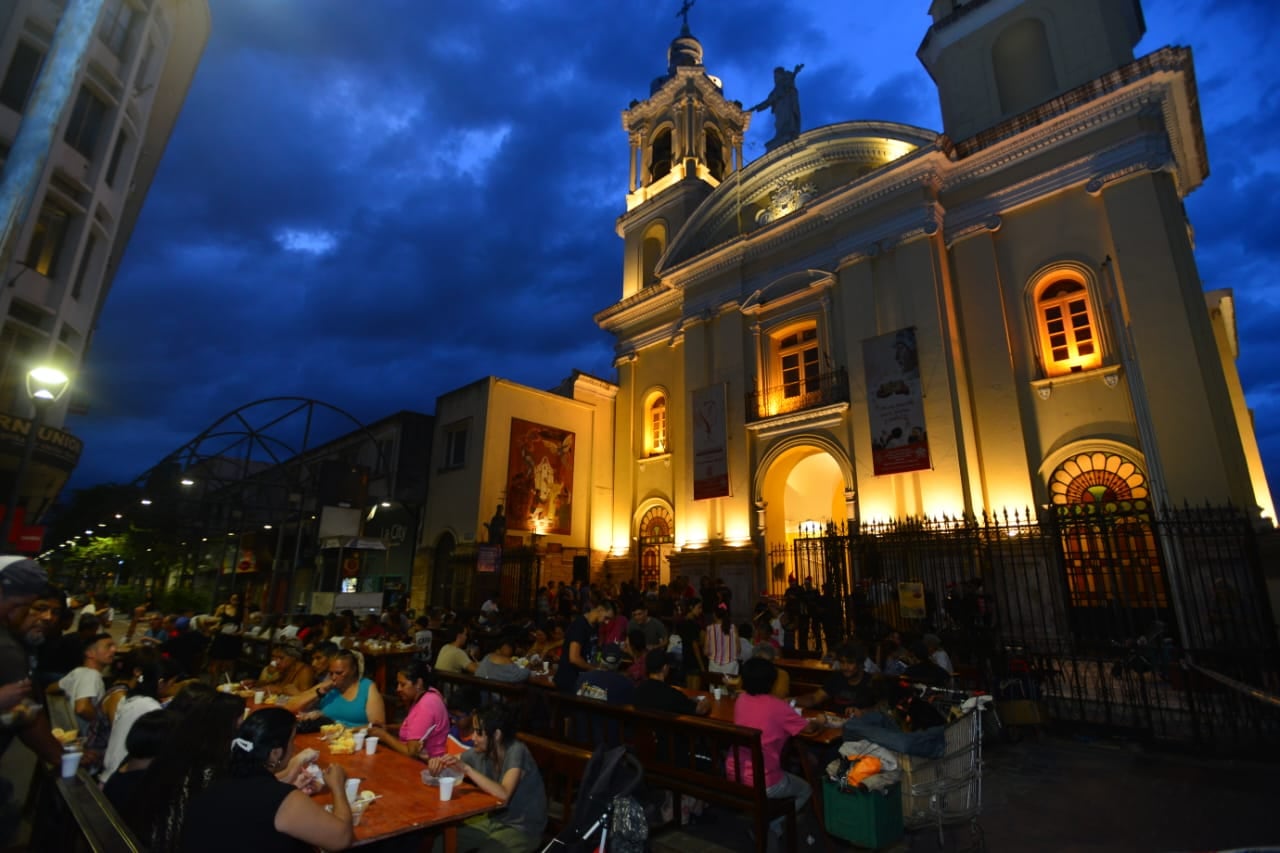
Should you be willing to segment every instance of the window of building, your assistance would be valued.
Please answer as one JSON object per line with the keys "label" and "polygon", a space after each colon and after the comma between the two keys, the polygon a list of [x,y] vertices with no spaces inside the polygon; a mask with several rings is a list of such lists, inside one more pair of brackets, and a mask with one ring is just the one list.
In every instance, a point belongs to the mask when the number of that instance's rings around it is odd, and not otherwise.
{"label": "window of building", "polygon": [[667,399],[665,394],[659,392],[651,396],[645,410],[645,454],[650,456],[663,454],[669,452],[668,413]]}
{"label": "window of building", "polygon": [[86,157],[92,159],[96,149],[98,138],[103,126],[108,106],[87,88],[82,86],[75,102],[64,136],[64,141]]}
{"label": "window of building", "polygon": [[136,16],[136,12],[129,0],[108,0],[99,17],[98,37],[117,58],[122,58],[128,42],[129,34]]}
{"label": "window of building", "polygon": [[117,135],[109,161],[107,170],[105,176],[105,181],[108,186],[114,188],[118,170],[128,138],[124,130],[122,128]]}
{"label": "window of building", "polygon": [[654,136],[651,147],[650,180],[655,181],[670,173],[673,166],[673,141],[671,128],[667,127],[661,130]]}
{"label": "window of building", "polygon": [[642,256],[641,260],[643,277],[642,286],[647,287],[658,283],[657,269],[658,263],[666,247],[666,227],[661,223],[655,223],[646,230],[642,243]]}
{"label": "window of building", "polygon": [[38,217],[25,260],[27,266],[48,278],[53,278],[57,275],[59,258],[64,247],[69,220],[68,214],[59,208],[51,206],[45,206]]}
{"label": "window of building", "polygon": [[1063,375],[1099,367],[1102,362],[1101,346],[1098,338],[1098,327],[1087,288],[1083,282],[1073,277],[1056,276],[1048,279],[1036,290],[1035,303],[1036,320],[1038,325],[1042,360],[1045,373],[1049,376]]}
{"label": "window of building", "polygon": [[723,179],[726,172],[726,165],[724,153],[724,147],[719,134],[714,128],[708,127],[705,131],[704,138],[706,166],[712,177],[719,181]]}
{"label": "window of building", "polygon": [[777,355],[780,372],[782,396],[787,399],[802,396],[820,391],[820,360],[816,326],[810,326],[789,333],[777,340]]}
{"label": "window of building", "polygon": [[465,467],[468,437],[468,424],[461,423],[447,427],[445,431],[445,445],[443,469],[455,469]]}
{"label": "window of building", "polygon": [[0,85],[0,102],[17,112],[23,112],[38,75],[45,54],[25,41],[19,41],[4,78]]}
{"label": "window of building", "polygon": [[90,230],[82,255],[79,267],[73,280],[71,295],[74,300],[80,300],[83,290],[83,286],[87,273],[93,261],[96,248],[97,235]]}
{"label": "window of building", "polygon": [[1001,108],[1005,115],[1014,115],[1030,109],[1057,95],[1057,85],[1048,38],[1044,24],[1036,18],[1026,18],[1007,27],[996,40],[991,54]]}

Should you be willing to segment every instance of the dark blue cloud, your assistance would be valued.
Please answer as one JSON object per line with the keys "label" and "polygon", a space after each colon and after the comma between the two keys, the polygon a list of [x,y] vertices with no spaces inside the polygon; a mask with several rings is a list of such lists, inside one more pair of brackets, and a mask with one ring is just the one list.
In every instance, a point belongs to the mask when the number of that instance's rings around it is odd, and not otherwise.
{"label": "dark blue cloud", "polygon": [[[67,425],[87,441],[76,484],[132,478],[231,409],[265,396],[296,395],[328,401],[370,421],[403,408],[430,411],[437,395],[490,373],[546,388],[575,368],[612,378],[612,344],[590,318],[619,297],[621,245],[613,230],[627,190],[627,142],[618,114],[666,70],[666,46],[678,32],[677,5],[624,0],[593,4],[515,0],[427,3],[416,0],[215,0],[212,36],[101,319],[80,385],[92,410]],[[1233,287],[1241,307],[1242,373],[1262,425],[1280,422],[1280,385],[1271,374],[1275,317],[1268,272],[1275,267],[1277,97],[1269,49],[1280,13],[1264,0],[1145,0],[1149,32],[1139,51],[1180,42],[1194,46],[1213,175],[1188,201],[1206,287]],[[914,54],[928,24],[925,1],[877,6],[769,0],[702,0],[690,16],[711,73],[723,79],[726,96],[751,106],[769,92],[773,66],[806,63],[799,80],[805,127],[853,119],[884,119],[938,128],[935,89]],[[757,157],[773,128],[762,114],[747,134],[746,156]],[[1280,428],[1263,427],[1264,453],[1280,459]]]}

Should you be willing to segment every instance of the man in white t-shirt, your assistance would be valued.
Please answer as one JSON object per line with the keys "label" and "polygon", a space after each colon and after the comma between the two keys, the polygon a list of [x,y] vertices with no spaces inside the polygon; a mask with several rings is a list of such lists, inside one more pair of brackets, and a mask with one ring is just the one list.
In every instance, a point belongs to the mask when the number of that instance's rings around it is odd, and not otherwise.
{"label": "man in white t-shirt", "polygon": [[102,633],[93,637],[85,647],[83,663],[57,682],[76,715],[81,736],[85,735],[96,714],[95,704],[104,695],[105,687],[101,673],[110,666],[115,654],[115,643],[110,634]]}

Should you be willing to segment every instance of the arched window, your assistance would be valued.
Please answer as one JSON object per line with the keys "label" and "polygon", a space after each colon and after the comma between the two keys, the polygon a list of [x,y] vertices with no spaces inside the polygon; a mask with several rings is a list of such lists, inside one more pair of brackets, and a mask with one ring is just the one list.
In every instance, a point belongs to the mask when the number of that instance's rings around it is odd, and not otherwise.
{"label": "arched window", "polygon": [[650,396],[645,408],[644,441],[644,451],[646,456],[660,455],[670,451],[668,409],[666,395],[660,392],[656,392]]}
{"label": "arched window", "polygon": [[1043,22],[1034,18],[1028,18],[1009,25],[995,41],[992,51],[992,58],[1001,110],[1006,115],[1021,113],[1048,100],[1057,94],[1057,84],[1046,31]]}
{"label": "arched window", "polygon": [[666,227],[661,223],[655,223],[646,230],[642,243],[642,287],[652,286],[658,282],[658,277],[656,271],[658,262],[666,248]]}
{"label": "arched window", "polygon": [[707,127],[704,134],[705,158],[707,168],[712,177],[719,181],[723,180],[726,172],[726,166],[723,143],[719,134],[714,127]]}
{"label": "arched window", "polygon": [[672,170],[673,150],[672,130],[669,126],[661,130],[654,136],[651,144],[650,177],[650,182],[654,182],[665,176]]}
{"label": "arched window", "polygon": [[1102,352],[1098,325],[1088,288],[1079,275],[1060,273],[1046,276],[1043,282],[1036,287],[1034,301],[1035,319],[1038,330],[1042,365],[1046,376],[1058,376],[1098,368],[1102,363]]}
{"label": "arched window", "polygon": [[776,347],[783,399],[798,398],[818,391],[820,386],[820,371],[819,348],[816,324],[809,324],[803,327],[790,330],[776,339]]}

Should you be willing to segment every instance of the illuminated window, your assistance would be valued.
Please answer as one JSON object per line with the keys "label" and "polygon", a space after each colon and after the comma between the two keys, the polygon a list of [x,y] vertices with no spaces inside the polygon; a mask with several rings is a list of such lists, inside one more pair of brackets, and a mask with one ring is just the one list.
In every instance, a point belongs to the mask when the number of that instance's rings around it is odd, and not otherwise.
{"label": "illuminated window", "polygon": [[1107,504],[1148,499],[1147,484],[1144,473],[1135,463],[1115,454],[1098,452],[1078,454],[1063,462],[1053,473],[1049,482],[1052,502],[1057,505],[1092,504]]}
{"label": "illuminated window", "polygon": [[47,206],[42,209],[35,226],[25,261],[26,265],[47,278],[53,278],[58,270],[58,264],[65,241],[69,215],[59,208]]}
{"label": "illuminated window", "polygon": [[667,399],[664,394],[659,393],[652,395],[645,409],[645,454],[651,456],[669,452],[668,413]]}
{"label": "illuminated window", "polygon": [[816,327],[812,326],[789,333],[777,341],[777,352],[782,390],[782,396],[786,399],[799,397],[820,391],[820,362]]}
{"label": "illuminated window", "polygon": [[1043,367],[1047,375],[1056,376],[1092,369],[1101,366],[1102,356],[1097,324],[1090,302],[1089,292],[1083,282],[1073,277],[1057,276],[1048,279],[1036,289],[1035,306]]}

